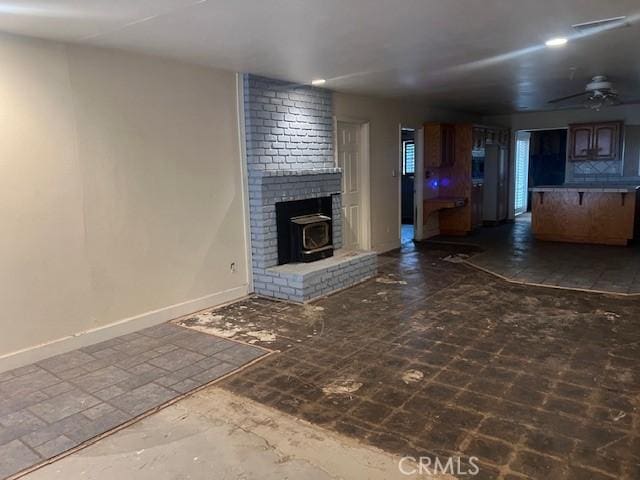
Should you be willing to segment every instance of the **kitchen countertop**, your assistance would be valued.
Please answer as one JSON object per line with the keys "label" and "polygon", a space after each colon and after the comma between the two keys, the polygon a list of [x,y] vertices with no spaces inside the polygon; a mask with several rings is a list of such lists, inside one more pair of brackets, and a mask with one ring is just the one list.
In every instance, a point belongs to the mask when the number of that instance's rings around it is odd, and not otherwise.
{"label": "kitchen countertop", "polygon": [[629,193],[634,192],[640,189],[640,185],[590,184],[564,184],[566,185],[539,186],[530,188],[529,191],[534,192],[587,192],[610,193]]}

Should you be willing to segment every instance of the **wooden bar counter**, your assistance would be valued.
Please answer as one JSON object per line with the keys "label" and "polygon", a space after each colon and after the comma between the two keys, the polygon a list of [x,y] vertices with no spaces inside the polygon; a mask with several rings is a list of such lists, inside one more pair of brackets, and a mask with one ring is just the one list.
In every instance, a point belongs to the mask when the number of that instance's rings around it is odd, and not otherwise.
{"label": "wooden bar counter", "polygon": [[544,186],[532,188],[532,232],[538,240],[611,245],[627,245],[634,237],[637,229],[640,186],[590,185],[566,185],[562,186]]}

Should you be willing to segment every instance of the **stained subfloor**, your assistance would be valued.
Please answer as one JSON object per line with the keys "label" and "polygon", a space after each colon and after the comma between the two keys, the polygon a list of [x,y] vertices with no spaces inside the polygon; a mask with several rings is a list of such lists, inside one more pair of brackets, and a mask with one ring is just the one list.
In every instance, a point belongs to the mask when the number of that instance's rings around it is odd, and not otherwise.
{"label": "stained subfloor", "polygon": [[305,306],[254,298],[180,321],[193,327],[282,351],[222,382],[222,388],[396,454],[417,456],[478,458],[482,470],[476,479],[640,479],[640,299],[512,284],[468,266],[443,261],[453,247],[419,247],[406,243],[402,251],[380,257],[380,277]]}
{"label": "stained subfloor", "polygon": [[245,364],[267,354],[266,350],[191,330],[170,324],[162,324],[51,358],[11,371],[0,373],[0,478],[6,478],[72,449],[141,415],[236,370]]}
{"label": "stained subfloor", "polygon": [[625,247],[617,246],[588,245],[565,243],[536,241],[531,232],[531,214],[525,214],[516,218],[515,223],[492,227],[484,227],[466,237],[435,237],[428,242],[446,242],[474,244],[482,248],[483,252],[473,256],[468,260],[473,264],[499,274],[513,281],[626,294],[640,294],[640,246],[636,245]]}

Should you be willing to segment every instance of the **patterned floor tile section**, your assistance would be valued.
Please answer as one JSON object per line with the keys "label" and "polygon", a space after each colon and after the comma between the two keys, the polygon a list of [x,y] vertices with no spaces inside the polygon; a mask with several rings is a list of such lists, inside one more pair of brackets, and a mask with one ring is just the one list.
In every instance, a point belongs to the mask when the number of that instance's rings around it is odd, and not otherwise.
{"label": "patterned floor tile section", "polygon": [[588,245],[538,241],[532,236],[530,215],[526,214],[518,217],[515,223],[479,229],[467,237],[435,237],[431,242],[446,242],[474,244],[482,248],[484,252],[472,256],[469,261],[473,264],[517,282],[530,283],[559,287],[627,294],[640,294],[640,246],[636,244],[626,247],[618,246]]}
{"label": "patterned floor tile section", "polygon": [[[282,351],[220,383],[223,388],[399,455],[479,458],[480,475],[459,478],[514,480],[598,480],[637,480],[640,476],[640,299],[511,284],[467,266],[443,261],[453,251],[407,244],[397,253],[380,256],[380,277],[306,306],[284,304],[255,297],[191,319],[196,328],[224,329],[235,338],[255,341],[260,345],[277,345]],[[256,332],[269,332],[262,340],[256,340]]]}
{"label": "patterned floor tile section", "polygon": [[267,353],[265,349],[248,345],[170,324],[164,324],[44,360],[38,363],[0,374],[0,478],[5,478],[79,445],[179,396],[229,373]]}

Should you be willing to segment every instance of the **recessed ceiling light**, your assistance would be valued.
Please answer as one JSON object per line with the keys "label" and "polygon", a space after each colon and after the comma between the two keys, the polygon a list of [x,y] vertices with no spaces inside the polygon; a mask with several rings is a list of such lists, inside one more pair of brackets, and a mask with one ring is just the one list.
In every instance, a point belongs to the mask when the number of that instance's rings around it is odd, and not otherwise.
{"label": "recessed ceiling light", "polygon": [[556,37],[558,38],[553,38],[545,42],[546,47],[559,47],[565,45],[568,41],[568,39],[564,37]]}
{"label": "recessed ceiling light", "polygon": [[325,84],[326,82],[326,80],[324,79],[314,79],[316,80],[312,80],[311,84],[315,86],[319,86]]}

